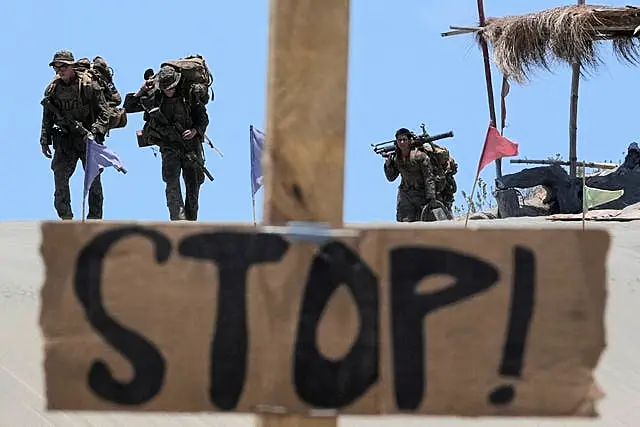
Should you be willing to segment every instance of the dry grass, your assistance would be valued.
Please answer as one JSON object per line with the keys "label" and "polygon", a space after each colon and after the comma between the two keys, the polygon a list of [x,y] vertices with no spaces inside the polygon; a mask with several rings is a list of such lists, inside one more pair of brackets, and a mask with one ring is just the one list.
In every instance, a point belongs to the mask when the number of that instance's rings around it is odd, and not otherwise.
{"label": "dry grass", "polygon": [[500,70],[516,82],[524,83],[535,68],[543,68],[550,70],[553,62],[562,62],[572,64],[577,61],[581,62],[583,72],[589,68],[593,69],[602,62],[598,52],[598,45],[607,40],[612,42],[614,52],[620,61],[636,64],[640,63],[640,40],[633,36],[634,29],[640,25],[640,8],[630,7],[616,7],[585,5],[560,7],[529,14],[499,18],[488,18],[485,26],[477,35],[484,38],[492,48],[494,61]]}

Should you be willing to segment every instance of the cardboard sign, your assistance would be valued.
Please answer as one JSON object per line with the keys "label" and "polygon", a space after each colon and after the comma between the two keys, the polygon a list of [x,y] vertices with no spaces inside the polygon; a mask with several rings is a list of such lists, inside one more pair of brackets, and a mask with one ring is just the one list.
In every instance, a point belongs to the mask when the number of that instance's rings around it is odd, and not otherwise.
{"label": "cardboard sign", "polygon": [[478,416],[487,415],[596,416],[593,373],[605,344],[603,317],[606,297],[605,263],[609,245],[608,233],[596,230],[484,230],[366,227],[347,229],[354,233],[317,243],[296,240],[265,227],[171,223],[155,224],[54,222],[43,224],[42,254],[46,268],[41,324],[45,340],[46,395],[49,410],[195,411],[258,412],[277,409],[297,413],[329,408],[345,414],[376,414],[403,413]]}

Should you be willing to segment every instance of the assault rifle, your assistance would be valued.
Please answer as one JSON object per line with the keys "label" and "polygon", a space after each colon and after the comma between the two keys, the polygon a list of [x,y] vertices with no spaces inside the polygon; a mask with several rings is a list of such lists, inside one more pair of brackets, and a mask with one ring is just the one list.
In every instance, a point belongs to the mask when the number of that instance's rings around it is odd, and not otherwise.
{"label": "assault rifle", "polygon": [[203,161],[196,156],[195,153],[191,152],[187,152],[185,155],[185,159],[189,162],[193,163],[199,166],[210,181],[214,180],[213,176],[211,174],[205,166]]}
{"label": "assault rifle", "polygon": [[[454,137],[453,130],[445,133],[438,134],[431,136],[427,134],[423,123],[421,126],[423,133],[420,135],[414,135],[415,141],[420,145],[430,144],[437,140]],[[386,141],[375,144],[371,144],[372,148],[375,153],[385,157],[395,154],[396,148],[396,139],[392,140]]]}
{"label": "assault rifle", "polygon": [[57,123],[59,131],[63,133],[67,133],[71,132],[84,137],[91,134],[79,121],[75,120],[69,118],[65,115],[51,102],[49,98],[45,97],[41,102],[41,105],[45,108],[51,111],[55,115],[57,119]]}

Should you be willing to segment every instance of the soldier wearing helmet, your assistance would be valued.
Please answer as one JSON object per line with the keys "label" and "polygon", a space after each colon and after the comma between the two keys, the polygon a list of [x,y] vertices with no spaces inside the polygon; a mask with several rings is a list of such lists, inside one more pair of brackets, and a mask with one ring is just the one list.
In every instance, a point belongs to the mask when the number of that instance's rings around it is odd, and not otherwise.
{"label": "soldier wearing helmet", "polygon": [[[76,69],[77,64],[71,51],[62,50],[55,53],[49,65],[56,71],[56,76],[45,90],[45,100],[51,103],[51,108],[44,108],[42,121],[40,142],[43,155],[52,159],[51,166],[54,176],[54,205],[60,219],[73,219],[71,206],[69,181],[76,168],[79,159],[84,165],[86,161],[86,137],[93,137],[98,144],[103,142],[108,126],[110,115],[106,101],[99,85],[85,76],[81,71]],[[89,206],[88,219],[101,219],[103,214],[103,195],[101,182],[99,174],[93,182],[89,192],[88,201]],[[80,127],[71,124],[80,123],[90,134],[79,131]],[[52,156],[51,145],[55,149]],[[53,112],[52,108],[56,109],[58,113]]]}
{"label": "soldier wearing helmet", "polygon": [[[193,155],[204,164],[203,148],[202,144],[209,120],[205,105],[197,102],[191,102],[183,96],[184,92],[181,87],[181,74],[169,66],[163,66],[154,78],[145,81],[138,92],[134,94],[130,93],[125,98],[124,107],[128,113],[132,113],[144,111],[145,124],[141,134],[144,145],[159,145],[162,159],[162,177],[165,184],[166,202],[171,220],[197,220],[200,188],[204,181],[204,172],[197,163],[192,160]],[[183,199],[180,181],[181,173],[185,184],[185,195]]]}

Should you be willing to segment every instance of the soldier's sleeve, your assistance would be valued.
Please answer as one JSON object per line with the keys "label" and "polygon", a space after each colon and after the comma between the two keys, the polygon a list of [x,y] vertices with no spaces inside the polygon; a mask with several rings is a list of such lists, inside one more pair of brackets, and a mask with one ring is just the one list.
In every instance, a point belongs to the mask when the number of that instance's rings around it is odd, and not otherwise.
{"label": "soldier's sleeve", "polygon": [[40,143],[43,145],[51,145],[52,143],[51,137],[51,133],[53,126],[53,118],[51,112],[43,104],[43,113],[41,127],[41,134]]}
{"label": "soldier's sleeve", "polygon": [[436,198],[435,179],[434,181],[433,170],[430,159],[428,155],[424,154],[420,160],[421,171],[424,179],[425,189],[425,195],[427,200],[432,200]]}
{"label": "soldier's sleeve", "polygon": [[386,157],[384,164],[384,170],[386,178],[389,182],[393,182],[399,175],[399,171],[394,157]]}
{"label": "soldier's sleeve", "polygon": [[102,90],[97,83],[93,82],[91,86],[92,98],[91,96],[93,110],[96,118],[90,129],[91,133],[95,134],[105,135],[107,131],[110,117],[107,101]]}
{"label": "soldier's sleeve", "polygon": [[136,97],[134,93],[126,93],[123,107],[127,113],[136,113],[144,111],[143,105],[142,105],[140,97]]}
{"label": "soldier's sleeve", "polygon": [[[51,133],[53,128],[54,122],[53,114],[48,110],[45,105],[42,105],[43,111],[41,126],[41,134],[40,143],[44,145],[52,145]],[[45,89],[44,94],[45,99],[51,95],[54,90],[55,85],[54,84],[55,78]]]}
{"label": "soldier's sleeve", "polygon": [[192,108],[191,111],[194,129],[197,131],[200,136],[204,137],[209,123],[209,119],[207,109],[206,111],[206,106],[200,103],[195,103]]}

